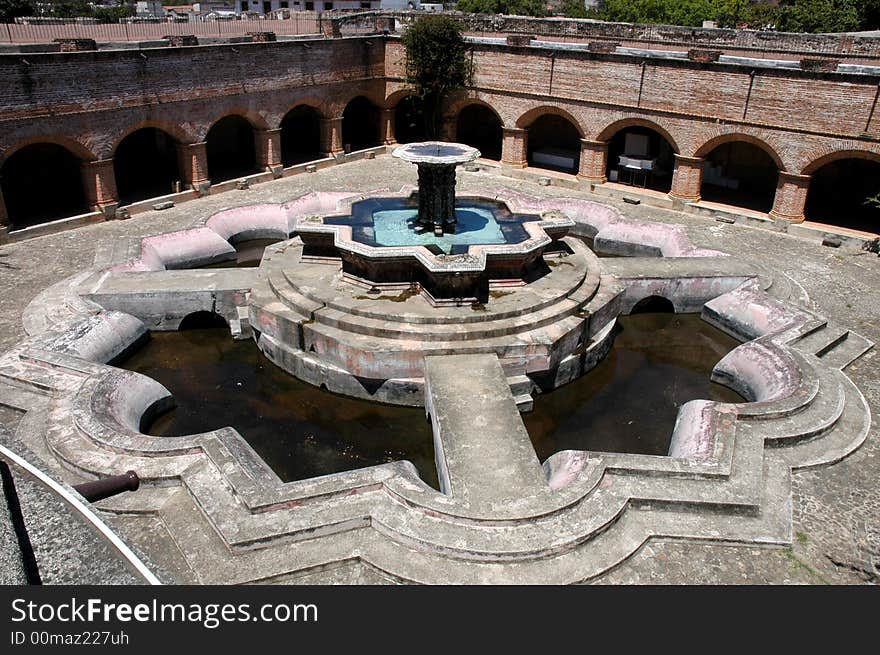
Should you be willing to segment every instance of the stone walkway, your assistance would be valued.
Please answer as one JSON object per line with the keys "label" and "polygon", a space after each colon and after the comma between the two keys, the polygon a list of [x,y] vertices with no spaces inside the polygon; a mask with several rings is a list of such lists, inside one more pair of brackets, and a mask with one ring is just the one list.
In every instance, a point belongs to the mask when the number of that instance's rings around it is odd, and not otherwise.
{"label": "stone walkway", "polygon": [[[652,540],[621,566],[596,581],[613,583],[876,583],[880,577],[880,490],[876,483],[880,465],[880,430],[875,422],[864,446],[837,465],[793,473],[794,540],[790,548],[737,546],[717,543]],[[98,224],[23,242],[0,246],[0,293],[7,303],[0,319],[0,353],[13,346],[26,336],[20,319],[24,307],[44,289],[64,278],[94,266],[96,255],[115,252],[114,260],[127,255],[123,245],[132,238],[188,227],[223,208],[265,202],[280,203],[310,190],[365,191],[383,187],[393,190],[416,182],[413,167],[385,156],[376,160],[349,163],[312,174],[301,175],[197,200],[163,211],[137,215],[132,220]],[[511,179],[487,171],[459,173],[459,191],[488,191],[509,187],[537,197],[586,197],[618,207],[627,217],[684,225],[693,243],[743,257],[783,272],[807,291],[814,310],[876,342],[880,342],[880,257],[866,252],[830,248],[802,238],[641,205],[636,206],[554,186],[541,186],[528,179]],[[864,395],[876,416],[880,410],[880,376],[877,372],[877,350],[873,350],[846,369]],[[24,499],[25,519],[33,526],[52,524],[52,504]],[[361,569],[335,573],[341,581],[376,580]],[[0,420],[12,431],[21,416],[0,406]],[[60,539],[59,530],[36,528],[50,552],[53,539]],[[76,575],[58,575],[57,581],[78,579]],[[81,558],[66,556],[75,570]]]}

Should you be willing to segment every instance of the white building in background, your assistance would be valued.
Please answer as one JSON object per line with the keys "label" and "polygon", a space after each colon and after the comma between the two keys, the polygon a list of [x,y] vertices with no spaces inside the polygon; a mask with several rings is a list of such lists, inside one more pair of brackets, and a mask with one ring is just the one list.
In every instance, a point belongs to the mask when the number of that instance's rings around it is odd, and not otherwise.
{"label": "white building in background", "polygon": [[282,10],[301,11],[324,11],[362,9],[367,10],[392,9],[418,9],[420,5],[419,0],[235,0],[235,6],[234,11],[239,14],[247,12],[265,15],[271,12]]}
{"label": "white building in background", "polygon": [[138,17],[164,17],[164,12],[162,5],[161,0],[138,0],[135,4],[135,15]]}

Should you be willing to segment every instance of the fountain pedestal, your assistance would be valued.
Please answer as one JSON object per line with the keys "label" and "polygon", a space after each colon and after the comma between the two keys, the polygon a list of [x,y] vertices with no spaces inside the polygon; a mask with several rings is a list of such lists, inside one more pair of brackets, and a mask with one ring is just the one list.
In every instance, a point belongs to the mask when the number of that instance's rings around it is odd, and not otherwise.
{"label": "fountain pedestal", "polygon": [[415,228],[421,232],[432,230],[436,236],[442,236],[445,231],[454,232],[456,220],[455,209],[455,188],[456,182],[455,169],[457,165],[472,161],[480,156],[480,151],[464,144],[440,142],[422,142],[409,144],[396,148],[391,155],[418,165],[419,209]]}

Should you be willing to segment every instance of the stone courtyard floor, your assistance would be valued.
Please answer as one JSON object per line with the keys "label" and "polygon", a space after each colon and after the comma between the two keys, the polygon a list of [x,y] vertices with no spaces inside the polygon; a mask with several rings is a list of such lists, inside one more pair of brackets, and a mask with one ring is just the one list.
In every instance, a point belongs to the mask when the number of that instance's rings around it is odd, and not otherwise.
{"label": "stone courtyard floor", "polygon": [[[593,581],[598,583],[721,584],[843,584],[878,583],[880,576],[880,431],[875,420],[864,446],[836,465],[793,473],[793,544],[789,547],[752,547],[726,543],[651,540],[618,567]],[[0,353],[12,347],[26,336],[21,321],[22,310],[38,293],[66,277],[94,266],[97,255],[106,266],[106,255],[121,238],[139,237],[190,227],[223,208],[267,202],[281,203],[309,191],[367,191],[415,184],[415,167],[382,155],[375,160],[358,161],[191,201],[169,209],[138,214],[129,220],[101,223],[0,247],[0,295],[5,301],[0,320]],[[459,173],[458,193],[511,188],[536,197],[581,197],[612,205],[631,218],[683,225],[696,246],[720,250],[782,271],[805,289],[816,311],[880,344],[880,256],[860,250],[824,247],[817,242],[764,229],[724,223],[701,217],[644,205],[632,205],[581,191],[537,184],[537,179],[511,179],[491,169]],[[23,511],[47,582],[89,582],[89,549],[98,547],[86,533],[79,537],[58,527],[52,504],[28,489],[23,495]],[[875,416],[880,410],[880,372],[876,347],[851,365],[846,372],[864,394]],[[12,433],[21,419],[20,413],[4,407],[0,397],[0,422]],[[22,581],[13,564],[0,558],[0,582],[17,583]],[[340,573],[338,582],[382,582],[376,579]],[[56,557],[68,560],[66,573],[48,560]]]}

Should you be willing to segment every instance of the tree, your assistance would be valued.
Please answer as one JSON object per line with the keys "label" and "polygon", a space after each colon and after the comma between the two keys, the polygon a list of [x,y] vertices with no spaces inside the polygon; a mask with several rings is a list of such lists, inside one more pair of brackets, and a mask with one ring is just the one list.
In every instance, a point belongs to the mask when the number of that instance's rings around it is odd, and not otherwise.
{"label": "tree", "polygon": [[425,119],[426,132],[429,139],[437,139],[439,134],[439,122],[442,103],[449,93],[470,84],[473,76],[473,68],[459,22],[446,15],[439,14],[421,17],[410,26],[402,38],[406,53],[406,78],[413,95],[419,100]]}
{"label": "tree", "polygon": [[779,18],[778,29],[782,31],[795,32],[832,32],[855,31],[859,30],[859,13],[854,0],[792,0],[781,7]]}
{"label": "tree", "polygon": [[93,16],[93,9],[88,0],[59,0],[52,5],[51,15],[60,18],[70,18],[88,16]]}
{"label": "tree", "polygon": [[586,8],[584,0],[563,0],[560,10],[563,15],[569,18],[596,18],[599,14],[597,10],[593,8],[589,9]]}
{"label": "tree", "polygon": [[35,8],[30,0],[0,0],[0,22],[9,23],[14,22],[15,17],[24,16],[33,16],[35,13]]}
{"label": "tree", "polygon": [[456,7],[459,11],[468,13],[518,15],[525,16],[546,16],[548,12],[544,0],[458,0]]}
{"label": "tree", "polygon": [[117,0],[117,5],[112,7],[104,6],[94,7],[94,14],[100,23],[119,23],[120,19],[133,16],[135,12],[132,5],[126,4],[125,0]]}

